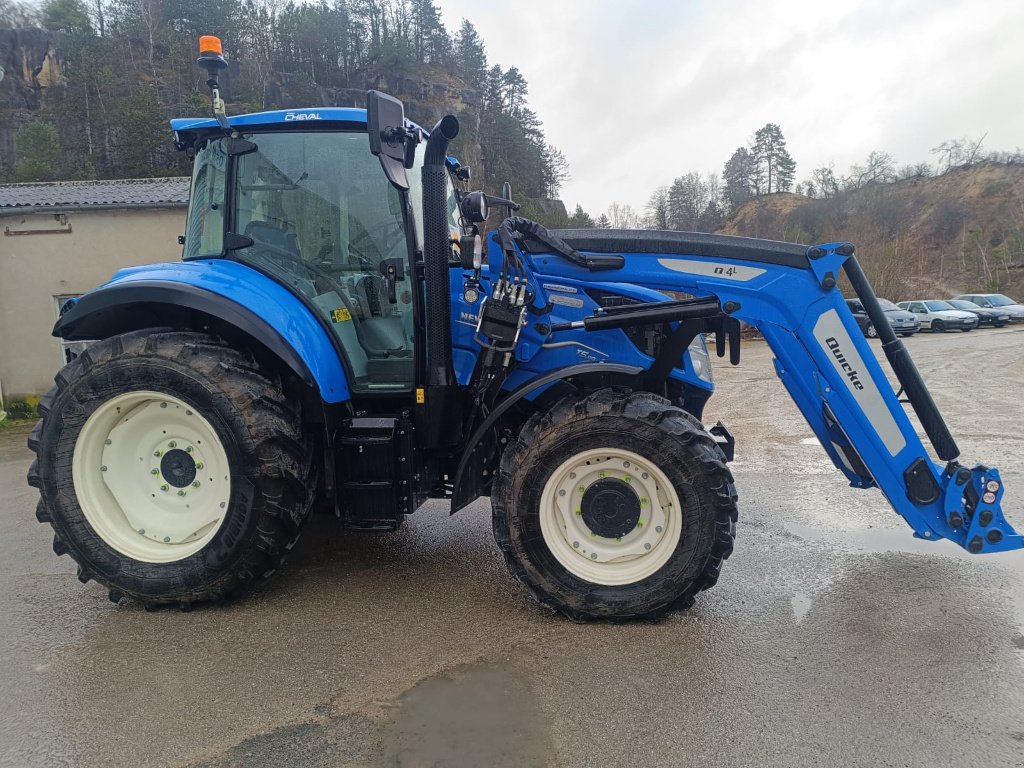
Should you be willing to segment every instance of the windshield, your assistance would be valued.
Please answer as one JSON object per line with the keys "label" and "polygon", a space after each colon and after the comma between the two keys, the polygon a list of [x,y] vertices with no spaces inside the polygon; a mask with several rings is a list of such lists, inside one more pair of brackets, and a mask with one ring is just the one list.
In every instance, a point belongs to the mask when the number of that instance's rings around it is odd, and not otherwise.
{"label": "windshield", "polygon": [[996,294],[988,297],[991,304],[998,307],[1013,305],[1018,303],[1004,295]]}
{"label": "windshield", "polygon": [[892,302],[886,299],[879,298],[878,301],[879,304],[884,311],[888,311],[899,310],[899,308]]}
{"label": "windshield", "polygon": [[947,302],[957,309],[967,310],[978,309],[978,305],[966,300],[951,300]]}
{"label": "windshield", "polygon": [[930,311],[940,311],[951,310],[955,308],[948,302],[944,301],[926,301],[925,304]]}

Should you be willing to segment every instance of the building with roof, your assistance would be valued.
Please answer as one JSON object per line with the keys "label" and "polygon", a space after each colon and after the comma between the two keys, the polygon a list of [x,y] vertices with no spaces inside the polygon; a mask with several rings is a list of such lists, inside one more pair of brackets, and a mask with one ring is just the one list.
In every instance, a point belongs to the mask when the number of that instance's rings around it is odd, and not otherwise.
{"label": "building with roof", "polygon": [[0,393],[6,397],[44,393],[52,386],[53,377],[70,353],[64,342],[50,335],[61,305],[68,297],[79,295],[108,280],[120,268],[141,264],[180,259],[181,249],[177,237],[183,233],[189,190],[189,178],[145,179],[59,182],[0,185]]}

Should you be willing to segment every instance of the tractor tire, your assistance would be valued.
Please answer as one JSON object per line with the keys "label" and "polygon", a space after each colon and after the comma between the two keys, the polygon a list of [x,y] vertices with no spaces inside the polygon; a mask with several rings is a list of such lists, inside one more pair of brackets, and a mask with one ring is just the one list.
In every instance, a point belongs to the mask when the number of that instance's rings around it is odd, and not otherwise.
{"label": "tractor tire", "polygon": [[27,441],[37,456],[28,473],[28,483],[41,491],[36,517],[54,528],[54,552],[69,555],[78,563],[78,577],[83,583],[93,579],[107,587],[114,603],[127,596],[141,601],[147,609],[168,603],[186,609],[198,603],[232,598],[273,574],[297,540],[315,498],[317,464],[313,460],[312,441],[303,434],[300,410],[286,398],[277,377],[264,372],[251,356],[208,334],[147,328],[94,343],[56,375],[56,385],[39,404],[41,419]]}
{"label": "tractor tire", "polygon": [[601,389],[581,398],[568,396],[546,412],[533,415],[503,453],[492,492],[492,520],[495,539],[513,576],[543,605],[574,620],[654,620],[672,608],[689,608],[699,591],[715,585],[723,562],[732,552],[737,520],[736,489],[722,452],[697,419],[663,398],[649,393]]}
{"label": "tractor tire", "polygon": [[939,320],[934,320],[931,324],[930,329],[932,332],[941,333],[945,333],[946,329],[944,322]]}

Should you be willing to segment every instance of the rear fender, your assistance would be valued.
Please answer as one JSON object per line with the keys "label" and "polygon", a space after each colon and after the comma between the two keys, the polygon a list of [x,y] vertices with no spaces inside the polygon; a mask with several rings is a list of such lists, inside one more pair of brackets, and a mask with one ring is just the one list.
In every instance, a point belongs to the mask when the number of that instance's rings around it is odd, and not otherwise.
{"label": "rear fender", "polygon": [[337,348],[324,319],[313,312],[289,289],[254,269],[235,261],[216,259],[212,260],[157,264],[121,270],[110,281],[80,298],[63,313],[54,328],[53,335],[69,340],[94,340],[141,328],[164,325],[177,313],[190,310],[216,318],[255,339],[279,358],[307,384],[318,389],[325,403],[339,403],[350,399],[350,388]]}

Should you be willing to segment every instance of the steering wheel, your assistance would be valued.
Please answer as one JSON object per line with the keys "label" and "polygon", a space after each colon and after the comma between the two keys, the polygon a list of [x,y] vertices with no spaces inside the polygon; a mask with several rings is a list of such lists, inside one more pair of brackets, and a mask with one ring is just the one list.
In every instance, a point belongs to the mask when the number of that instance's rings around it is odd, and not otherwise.
{"label": "steering wheel", "polygon": [[[360,233],[350,238],[349,247],[361,261],[367,262],[371,270],[375,272],[378,262],[386,256],[385,251],[391,251],[387,241],[392,237],[405,234],[404,224],[393,220],[389,220],[368,229],[360,223]],[[372,246],[382,258],[375,261],[364,254],[364,245]]]}
{"label": "steering wheel", "polygon": [[305,268],[326,280],[350,313],[353,318],[359,317],[348,297],[345,288],[328,271],[317,265],[303,260],[292,252],[261,240],[252,237],[254,245],[284,257],[287,261]]}

